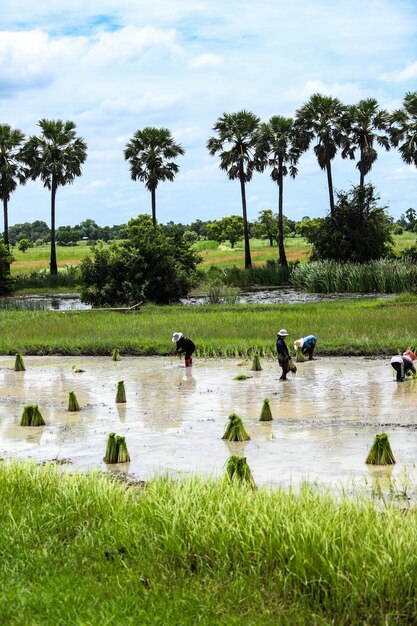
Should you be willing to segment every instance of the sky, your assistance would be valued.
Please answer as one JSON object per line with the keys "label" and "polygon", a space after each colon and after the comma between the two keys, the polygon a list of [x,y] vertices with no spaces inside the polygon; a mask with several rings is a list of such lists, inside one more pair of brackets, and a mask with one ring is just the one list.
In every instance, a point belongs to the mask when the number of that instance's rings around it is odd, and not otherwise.
{"label": "sky", "polygon": [[[75,121],[77,133],[88,144],[88,155],[81,178],[57,191],[56,226],[74,225],[90,217],[102,226],[124,223],[141,213],[150,213],[150,195],[143,183],[130,179],[129,165],[123,156],[124,147],[136,131],[146,126],[167,127],[186,152],[176,160],[180,168],[174,182],[163,182],[157,188],[157,218],[161,223],[216,219],[233,214],[242,215],[239,181],[230,181],[219,168],[219,159],[209,155],[206,145],[218,116],[247,109],[266,121],[273,115],[293,116],[314,92],[340,98],[347,105],[372,96],[387,110],[399,109],[406,91],[417,91],[417,3],[411,0],[259,0],[255,3],[244,0],[152,0],[44,0],[30,4],[25,0],[2,0],[0,31],[0,122],[22,130],[28,136],[39,134],[38,121],[43,118]],[[379,158],[367,180],[375,185],[390,214],[396,219],[410,207],[417,207],[417,168],[404,164],[397,151],[379,149]],[[286,178],[284,193],[284,212],[291,220],[325,215],[329,209],[326,177],[310,150],[301,158],[297,179]],[[31,181],[14,193],[9,204],[9,225],[41,219],[50,224],[49,194],[40,181]],[[277,186],[266,173],[256,174],[247,186],[248,218],[253,221],[263,209],[277,210]],[[334,162],[334,189],[346,190],[360,181],[354,161],[343,161],[338,155]]]}

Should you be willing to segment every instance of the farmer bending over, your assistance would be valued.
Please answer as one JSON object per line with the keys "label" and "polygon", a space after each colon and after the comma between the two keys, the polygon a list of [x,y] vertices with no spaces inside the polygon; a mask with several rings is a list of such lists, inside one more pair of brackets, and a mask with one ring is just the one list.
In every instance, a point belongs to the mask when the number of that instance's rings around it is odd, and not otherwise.
{"label": "farmer bending over", "polygon": [[289,352],[288,348],[285,342],[285,337],[290,334],[285,329],[281,329],[277,334],[276,346],[279,364],[282,369],[282,374],[279,380],[283,381],[287,380],[286,376],[289,371],[296,371],[296,366],[292,364],[292,361]]}
{"label": "farmer bending over", "polygon": [[176,348],[173,355],[181,354],[183,353],[185,357],[185,367],[189,367],[192,366],[192,355],[195,349],[195,345],[192,340],[188,338],[183,336],[182,332],[174,332],[172,338],[172,342],[176,343]]}
{"label": "farmer bending over", "polygon": [[306,336],[308,337],[298,339],[294,343],[294,349],[297,349],[297,347],[300,347],[304,356],[308,356],[309,360],[313,360],[313,355],[314,351],[317,341],[317,337],[313,335]]}
{"label": "farmer bending over", "polygon": [[408,350],[401,355],[393,356],[390,363],[396,372],[396,378],[397,382],[404,382],[406,375],[411,374],[416,374],[416,369],[413,362],[417,357],[411,350]]}

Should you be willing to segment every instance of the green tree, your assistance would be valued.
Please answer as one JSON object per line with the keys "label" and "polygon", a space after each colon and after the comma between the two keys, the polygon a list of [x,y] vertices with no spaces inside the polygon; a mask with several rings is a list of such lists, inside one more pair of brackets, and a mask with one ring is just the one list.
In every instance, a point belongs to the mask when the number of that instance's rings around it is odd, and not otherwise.
{"label": "green tree", "polygon": [[31,246],[31,242],[27,239],[21,239],[18,243],[18,248],[21,252],[25,253],[30,246]]}
{"label": "green tree", "polygon": [[9,295],[14,291],[15,285],[15,279],[11,277],[10,270],[10,266],[14,259],[14,258],[10,252],[9,247],[5,245],[1,240],[0,242],[0,296],[5,296]]}
{"label": "green tree", "polygon": [[326,170],[328,186],[330,209],[330,214],[334,215],[334,196],[331,164],[337,153],[338,148],[346,143],[346,108],[339,99],[317,93],[311,96],[308,102],[301,107],[296,113],[296,121],[297,131],[310,141],[315,140],[314,152],[321,170]]}
{"label": "green tree", "polygon": [[379,197],[370,183],[363,186],[353,186],[349,192],[338,192],[333,215],[308,221],[303,224],[303,233],[309,243],[313,244],[312,260],[319,260],[326,259],[344,262],[348,261],[362,263],[381,258],[390,254],[393,242],[392,237],[392,222],[386,211],[386,207],[378,205]]}
{"label": "green tree", "polygon": [[75,123],[71,121],[41,119],[38,124],[41,130],[40,136],[31,136],[21,151],[28,166],[30,177],[34,180],[40,178],[44,185],[51,193],[51,240],[50,271],[52,275],[57,274],[55,227],[55,212],[56,194],[58,187],[73,183],[76,177],[81,176],[81,167],[87,156],[87,146],[83,139],[77,136],[75,131],[76,127]]}
{"label": "green tree", "polygon": [[256,155],[256,134],[259,127],[260,119],[249,111],[243,110],[236,113],[225,113],[218,119],[212,129],[218,134],[208,140],[207,147],[211,156],[220,155],[220,169],[226,171],[230,180],[238,179],[240,183],[244,231],[245,253],[245,268],[252,267],[249,239],[249,230],[248,226],[245,184],[251,180],[254,170],[259,169],[259,165]]}
{"label": "green tree", "polygon": [[402,159],[406,164],[412,164],[417,167],[417,92],[407,92],[404,98],[402,108],[393,112],[390,117],[390,126],[389,131],[391,140],[393,145],[398,148]]}
{"label": "green tree", "polygon": [[231,215],[233,216],[227,216],[208,225],[208,231],[210,238],[220,242],[229,241],[232,249],[239,240],[241,240],[244,235],[244,228],[242,216]]}
{"label": "green tree", "polygon": [[269,239],[270,246],[273,247],[274,241],[278,241],[278,216],[273,214],[273,211],[270,209],[265,209],[260,212],[254,226],[253,233],[259,233],[261,237]]}
{"label": "green tree", "polygon": [[360,173],[360,186],[364,187],[365,175],[370,172],[374,163],[377,159],[378,155],[377,151],[374,146],[377,144],[383,147],[388,151],[391,145],[390,140],[387,134],[388,126],[388,113],[379,107],[377,100],[372,98],[368,98],[360,101],[358,104],[347,107],[347,133],[342,152],[342,157],[354,159],[356,151],[359,150],[359,159],[357,163],[357,167]]}
{"label": "green tree", "polygon": [[0,198],[3,203],[4,229],[3,234],[3,241],[7,248],[9,247],[8,203],[11,195],[16,189],[19,184],[25,184],[27,176],[27,171],[22,161],[21,152],[22,145],[25,138],[24,133],[18,129],[13,129],[7,124],[0,124]]}
{"label": "green tree", "polygon": [[156,227],[156,190],[159,183],[167,180],[172,182],[179,170],[179,166],[172,160],[185,153],[180,144],[176,143],[170,131],[166,128],[146,127],[142,130],[136,131],[133,137],[126,145],[124,152],[124,157],[130,164],[131,178],[145,183],[146,188],[151,192],[152,212],[152,219],[154,227]]}
{"label": "green tree", "polygon": [[285,251],[284,242],[283,209],[283,199],[284,177],[289,173],[294,179],[298,172],[297,166],[300,156],[308,148],[309,136],[304,130],[297,131],[291,118],[276,115],[270,118],[269,122],[261,125],[258,137],[258,144],[257,148],[260,161],[271,168],[271,179],[278,184],[278,238],[279,260],[281,265],[286,268],[288,267]]}
{"label": "green tree", "polygon": [[81,294],[82,300],[96,306],[132,305],[143,299],[160,304],[175,302],[187,295],[192,286],[196,285],[197,277],[196,266],[202,259],[183,239],[182,234],[176,231],[169,233],[160,225],[154,226],[150,216],[141,215],[137,218],[130,220],[126,228],[127,239],[120,243],[105,246],[100,242],[92,248],[91,255],[82,261],[81,267],[82,283]]}

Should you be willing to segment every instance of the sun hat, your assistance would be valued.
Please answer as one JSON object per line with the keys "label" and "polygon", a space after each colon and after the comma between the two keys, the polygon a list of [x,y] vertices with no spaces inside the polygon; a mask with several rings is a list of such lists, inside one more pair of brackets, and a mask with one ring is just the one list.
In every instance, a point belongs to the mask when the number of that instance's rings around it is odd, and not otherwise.
{"label": "sun hat", "polygon": [[417,358],[415,354],[410,350],[408,350],[403,353],[403,356],[407,356],[412,359],[412,361],[416,360]]}
{"label": "sun hat", "polygon": [[183,337],[183,334],[180,332],[174,332],[172,338],[172,342],[176,343],[179,339]]}
{"label": "sun hat", "polygon": [[288,336],[289,334],[286,329],[281,329],[278,333],[277,331],[277,336],[284,337],[284,336]]}
{"label": "sun hat", "polygon": [[304,344],[304,338],[300,338],[294,342],[294,349],[296,349],[298,347],[302,348]]}

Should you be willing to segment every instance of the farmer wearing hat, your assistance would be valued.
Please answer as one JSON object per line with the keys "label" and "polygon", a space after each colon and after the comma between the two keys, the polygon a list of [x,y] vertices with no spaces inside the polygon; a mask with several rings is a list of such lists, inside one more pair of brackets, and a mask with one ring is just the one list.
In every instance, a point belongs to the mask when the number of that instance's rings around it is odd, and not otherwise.
{"label": "farmer wearing hat", "polygon": [[307,337],[301,338],[294,342],[294,349],[297,349],[297,347],[300,347],[304,356],[308,356],[309,360],[313,360],[313,355],[316,343],[317,343],[317,337],[313,335],[308,335]]}
{"label": "farmer wearing hat", "polygon": [[286,376],[289,371],[296,371],[296,366],[292,364],[292,361],[289,352],[288,348],[285,342],[285,338],[290,334],[285,329],[281,329],[277,334],[276,346],[279,364],[282,369],[282,374],[279,380],[283,381],[287,380]]}
{"label": "farmer wearing hat", "polygon": [[186,337],[180,332],[174,332],[172,338],[172,342],[176,343],[176,348],[173,355],[181,354],[183,353],[185,357],[185,367],[192,367],[192,355],[195,349],[195,345],[192,340]]}
{"label": "farmer wearing hat", "polygon": [[416,369],[414,363],[417,357],[411,350],[408,350],[402,354],[404,355],[397,355],[391,358],[391,364],[396,372],[396,378],[397,382],[404,382],[406,375],[411,374],[416,374]]}

